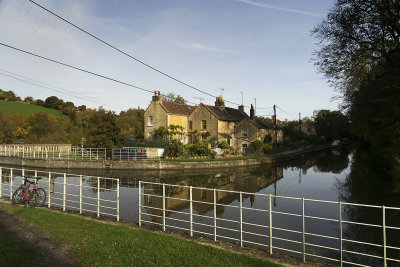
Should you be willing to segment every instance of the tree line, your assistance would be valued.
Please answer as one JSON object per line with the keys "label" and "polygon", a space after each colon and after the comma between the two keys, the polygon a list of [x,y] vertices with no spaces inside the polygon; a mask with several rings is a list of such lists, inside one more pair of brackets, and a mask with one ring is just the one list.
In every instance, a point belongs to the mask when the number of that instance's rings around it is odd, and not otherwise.
{"label": "tree line", "polygon": [[65,120],[41,111],[37,111],[31,114],[10,114],[0,111],[0,143],[70,143],[74,145],[80,145],[82,137],[86,140],[83,146],[90,147],[101,147],[108,148],[125,146],[128,139],[143,139],[144,129],[144,110],[140,108],[133,108],[123,111],[118,114],[113,111],[108,111],[101,107],[97,109],[86,108],[84,105],[76,107],[73,102],[66,102],[55,96],[50,96],[44,101],[39,99],[35,100],[31,97],[27,97],[23,100],[11,91],[6,91],[0,90],[0,99],[11,101],[21,101],[60,110],[70,118],[70,120]]}

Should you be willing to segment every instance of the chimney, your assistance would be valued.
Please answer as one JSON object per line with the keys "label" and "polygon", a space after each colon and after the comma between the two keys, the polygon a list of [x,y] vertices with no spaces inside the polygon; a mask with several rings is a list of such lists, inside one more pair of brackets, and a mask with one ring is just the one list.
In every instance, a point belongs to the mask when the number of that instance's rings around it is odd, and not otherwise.
{"label": "chimney", "polygon": [[162,102],[162,96],[160,95],[160,91],[157,92],[156,90],[154,93],[154,96],[152,96],[152,101],[155,102]]}
{"label": "chimney", "polygon": [[225,108],[223,97],[221,96],[222,97],[217,97],[215,103],[215,107],[219,108],[220,110],[224,110]]}
{"label": "chimney", "polygon": [[238,106],[238,110],[242,111],[243,113],[244,111],[244,107],[245,106],[242,105]]}
{"label": "chimney", "polygon": [[250,119],[253,120],[254,120],[255,116],[255,112],[252,104],[251,103],[250,114]]}

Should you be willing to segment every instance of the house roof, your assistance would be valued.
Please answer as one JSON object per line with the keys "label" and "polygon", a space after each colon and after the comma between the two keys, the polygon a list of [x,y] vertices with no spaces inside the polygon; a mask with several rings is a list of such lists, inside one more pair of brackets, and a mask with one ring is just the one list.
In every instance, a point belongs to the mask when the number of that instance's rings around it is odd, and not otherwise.
{"label": "house roof", "polygon": [[229,135],[225,133],[218,133],[218,134],[227,139],[231,139],[233,138]]}
{"label": "house roof", "polygon": [[162,104],[168,113],[182,115],[189,115],[193,112],[196,107],[194,106],[190,106],[185,104],[181,104],[172,102],[162,102]]}
{"label": "house roof", "polygon": [[246,118],[250,118],[249,117],[246,113],[234,108],[226,107],[222,110],[216,107],[212,106],[207,106],[207,107],[210,111],[214,113],[219,120],[235,122],[238,122]]}

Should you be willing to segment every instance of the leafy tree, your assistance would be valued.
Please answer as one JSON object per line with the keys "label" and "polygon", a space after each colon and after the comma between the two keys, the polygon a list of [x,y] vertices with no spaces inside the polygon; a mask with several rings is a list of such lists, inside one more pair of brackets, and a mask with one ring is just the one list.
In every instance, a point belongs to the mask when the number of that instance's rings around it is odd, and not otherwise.
{"label": "leafy tree", "polygon": [[32,96],[28,96],[24,98],[24,102],[30,102],[28,103],[33,102],[33,97]]}
{"label": "leafy tree", "polygon": [[173,102],[183,104],[187,103],[186,102],[186,101],[183,97],[179,95],[175,95],[174,93],[169,93],[161,98],[163,98],[163,101],[169,102]]}
{"label": "leafy tree", "polygon": [[58,97],[54,96],[51,96],[47,98],[44,103],[44,106],[50,108],[57,109],[57,107],[59,103],[59,101]]}
{"label": "leafy tree", "polygon": [[346,116],[339,111],[320,110],[318,111],[314,111],[314,122],[316,130],[316,134],[319,136],[323,136],[327,139],[325,140],[330,142],[334,140],[339,139],[350,136],[350,125],[348,120]]}
{"label": "leafy tree", "polygon": [[128,140],[128,138],[141,139],[145,138],[144,137],[144,110],[139,108],[137,109],[129,109],[126,111],[122,111],[119,115],[118,124],[121,129],[121,135],[123,136],[124,140]]}
{"label": "leafy tree", "polygon": [[11,121],[9,118],[8,114],[5,113],[0,110],[0,126],[1,124],[0,131],[0,143],[12,143],[14,142],[14,138],[13,133],[14,135],[15,130]]}
{"label": "leafy tree", "polygon": [[71,102],[66,102],[61,105],[61,109],[60,110],[71,119],[73,119],[75,117],[76,109],[75,105]]}
{"label": "leafy tree", "polygon": [[168,129],[163,126],[158,127],[160,128],[155,129],[154,133],[153,134],[153,138],[156,139],[168,139],[169,135],[169,133]]}
{"label": "leafy tree", "polygon": [[35,104],[40,106],[44,106],[44,101],[40,99],[37,99],[35,102]]}
{"label": "leafy tree", "polygon": [[13,91],[6,91],[0,90],[0,99],[11,101],[16,101],[17,99],[17,97]]}
{"label": "leafy tree", "polygon": [[400,1],[352,0],[337,0],[334,6],[329,12],[327,18],[314,28],[312,32],[314,36],[318,39],[320,48],[314,52],[314,61],[319,71],[323,73],[342,93],[345,103],[359,87],[361,81],[368,77],[371,69],[376,63],[383,60],[390,61],[392,55],[392,51],[400,51]]}

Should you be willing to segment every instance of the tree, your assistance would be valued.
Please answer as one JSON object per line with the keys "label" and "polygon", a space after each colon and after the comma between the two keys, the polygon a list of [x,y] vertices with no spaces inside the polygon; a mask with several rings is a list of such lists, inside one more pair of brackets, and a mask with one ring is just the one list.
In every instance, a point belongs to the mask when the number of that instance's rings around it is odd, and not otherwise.
{"label": "tree", "polygon": [[314,112],[313,118],[317,136],[321,137],[324,136],[326,141],[331,142],[334,140],[344,138],[350,136],[350,125],[348,120],[346,116],[339,111],[319,110]]}
{"label": "tree", "polygon": [[24,98],[24,102],[29,102],[29,103],[33,101],[33,97],[32,96],[28,96]]}
{"label": "tree", "polygon": [[59,103],[59,101],[58,97],[54,96],[51,96],[47,98],[44,103],[44,106],[50,108],[56,109]]}
{"label": "tree", "polygon": [[390,61],[391,57],[393,51],[400,51],[400,1],[354,0],[337,0],[334,6],[328,14],[327,18],[313,29],[312,34],[318,39],[320,48],[314,52],[314,61],[319,71],[323,73],[342,94],[344,101],[344,107],[348,106],[348,98],[352,96],[353,92],[357,90],[362,80],[369,76],[369,72],[376,63],[383,60]]}
{"label": "tree", "polygon": [[174,93],[168,93],[167,95],[163,96],[163,101],[169,102],[173,102],[181,104],[185,104],[186,102],[186,101],[183,97],[179,95],[175,95]]}
{"label": "tree", "polygon": [[397,77],[400,77],[400,0],[338,0],[328,14],[327,18],[314,28],[313,33],[319,41],[320,48],[314,52],[314,60],[318,70],[324,74],[339,91],[343,100],[342,107],[350,116],[356,134],[362,138],[374,148],[384,152],[379,154],[391,162],[393,167],[400,168],[399,125],[399,98],[400,84]]}
{"label": "tree", "polygon": [[140,108],[136,108],[138,109],[129,109],[125,111],[120,112],[118,122],[118,124],[121,129],[121,133],[125,141],[129,139],[127,138],[142,139],[144,138],[144,110]]}

